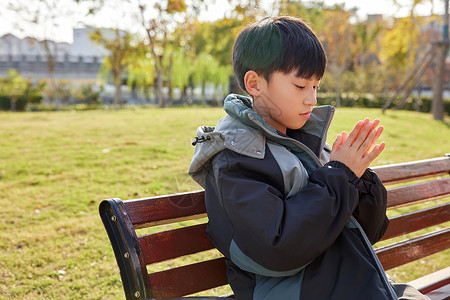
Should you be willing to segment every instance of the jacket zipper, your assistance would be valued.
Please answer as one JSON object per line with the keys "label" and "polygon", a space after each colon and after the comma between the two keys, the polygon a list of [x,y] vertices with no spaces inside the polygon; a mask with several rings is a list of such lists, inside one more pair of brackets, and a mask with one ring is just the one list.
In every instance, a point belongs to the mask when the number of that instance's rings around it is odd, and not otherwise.
{"label": "jacket zipper", "polygon": [[[275,134],[264,126],[250,114],[248,116],[251,121],[257,125],[263,130],[270,135],[276,139],[292,142],[301,148],[309,154],[317,164],[319,167],[324,165],[320,162],[320,161],[318,157],[316,156],[312,150],[302,143],[294,139],[290,138],[283,137]],[[331,122],[332,121],[328,120],[326,129],[328,130],[329,125],[330,127]]]}

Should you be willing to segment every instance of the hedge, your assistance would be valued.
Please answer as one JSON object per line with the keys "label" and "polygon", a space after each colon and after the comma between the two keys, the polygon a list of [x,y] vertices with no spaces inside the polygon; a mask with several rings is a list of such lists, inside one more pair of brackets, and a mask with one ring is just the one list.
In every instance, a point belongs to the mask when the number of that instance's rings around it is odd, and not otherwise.
{"label": "hedge", "polygon": [[[343,93],[340,98],[342,108],[343,107],[349,107],[372,108],[382,108],[384,104],[392,98],[388,95],[359,94],[355,93]],[[318,105],[336,105],[336,97],[334,93],[319,93],[317,97]],[[432,102],[432,97],[425,96],[421,96],[418,100],[418,111],[427,113],[431,112]],[[416,101],[417,97],[414,98],[410,98],[405,104],[402,109],[407,110],[416,111]],[[444,104],[444,111],[450,116],[450,99],[445,99]],[[394,108],[400,100],[398,98],[391,106],[390,108]]]}
{"label": "hedge", "polygon": [[[29,103],[35,104],[39,104],[43,101],[43,96],[38,94],[32,94],[19,96],[16,101],[16,111],[26,111]],[[0,110],[8,111],[11,110],[11,103],[12,97],[11,97],[7,95],[0,94]]]}

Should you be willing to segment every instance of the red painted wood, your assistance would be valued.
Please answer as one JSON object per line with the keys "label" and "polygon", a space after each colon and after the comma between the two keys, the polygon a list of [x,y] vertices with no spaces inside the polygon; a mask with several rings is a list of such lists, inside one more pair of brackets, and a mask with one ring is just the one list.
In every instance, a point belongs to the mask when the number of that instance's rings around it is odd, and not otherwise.
{"label": "red painted wood", "polygon": [[384,184],[390,184],[407,180],[411,178],[416,178],[425,177],[442,174],[450,173],[450,157],[443,157],[439,158],[436,158],[418,161],[404,163],[385,165],[387,166],[378,166],[372,168],[377,174]]}
{"label": "red painted wood", "polygon": [[448,292],[447,295],[450,299],[450,278],[447,278],[443,280],[435,283],[432,285],[428,286],[425,288],[420,290],[422,293],[426,294],[431,292],[444,286],[448,286],[447,289]]}
{"label": "red painted wood", "polygon": [[404,264],[449,248],[450,246],[450,228],[445,229],[425,235],[398,243],[377,249],[375,251],[385,270],[388,270]]}
{"label": "red painted wood", "polygon": [[148,284],[151,288],[151,293],[154,298],[167,299],[167,298],[178,297],[191,294],[216,287],[228,284],[226,274],[226,266],[224,258],[221,258],[181,267],[169,269],[161,272],[153,273],[148,275],[147,280]]}
{"label": "red painted wood", "polygon": [[144,236],[138,238],[144,259],[146,264],[150,264],[166,260],[207,250],[214,248],[206,234],[206,224],[202,224],[193,226],[167,231]]}
{"label": "red painted wood", "polygon": [[206,213],[206,210],[204,202],[204,191],[197,191],[195,192],[189,192],[155,197],[124,201],[124,204],[132,222],[137,229],[147,227],[151,224],[173,219],[181,218],[194,215],[198,215]]}
{"label": "red painted wood", "polygon": [[447,283],[447,284],[434,290],[428,292],[424,292],[420,291],[423,293],[426,293],[427,296],[430,297],[431,300],[446,300],[450,299],[450,283]]}
{"label": "red painted wood", "polygon": [[439,198],[445,197],[446,195],[450,195],[450,178],[441,179],[402,187],[393,188],[388,190],[388,208],[400,206],[414,202]]}
{"label": "red painted wood", "polygon": [[449,221],[450,221],[450,203],[446,203],[441,205],[402,215],[390,218],[389,226],[385,234],[382,239],[383,240],[389,239],[395,237],[408,233],[416,231],[436,225]]}

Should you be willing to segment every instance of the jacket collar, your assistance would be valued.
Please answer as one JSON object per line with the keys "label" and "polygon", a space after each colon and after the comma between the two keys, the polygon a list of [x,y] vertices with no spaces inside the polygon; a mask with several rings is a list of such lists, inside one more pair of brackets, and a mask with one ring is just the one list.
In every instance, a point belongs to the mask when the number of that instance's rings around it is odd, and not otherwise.
{"label": "jacket collar", "polygon": [[[314,108],[308,121],[298,130],[287,129],[287,137],[288,137],[307,146],[316,156],[320,156],[320,153],[325,146],[327,134],[335,109],[331,106],[320,106]],[[235,94],[231,94],[224,100],[224,108],[228,115],[238,120],[242,123],[255,129],[262,130],[264,136],[269,140],[279,143],[281,138],[284,141],[280,144],[290,147],[285,143],[287,142],[279,132],[264,121],[262,117],[252,109],[252,103],[251,98]]]}

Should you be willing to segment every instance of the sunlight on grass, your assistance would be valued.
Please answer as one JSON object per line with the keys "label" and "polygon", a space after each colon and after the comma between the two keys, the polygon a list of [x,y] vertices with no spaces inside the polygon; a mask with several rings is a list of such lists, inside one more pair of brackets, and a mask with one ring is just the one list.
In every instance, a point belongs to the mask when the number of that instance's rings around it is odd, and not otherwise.
{"label": "sunlight on grass", "polygon": [[[144,109],[113,111],[54,112],[24,113],[0,113],[0,205],[0,299],[60,299],[63,294],[74,299],[124,299],[119,272],[112,250],[98,214],[98,204],[105,198],[117,197],[125,200],[163,194],[197,190],[199,186],[188,177],[187,171],[194,149],[191,144],[198,126],[215,124],[225,114],[221,108],[180,108],[162,109],[148,108]],[[389,111],[383,116],[379,110],[338,108],[327,140],[331,145],[335,136],[343,130],[350,131],[356,121],[364,117],[379,118],[386,129],[381,138],[388,144],[385,152],[375,161],[374,165],[394,163],[441,156],[450,150],[450,127],[445,123],[433,121],[429,114]],[[416,265],[402,267],[394,271],[395,279],[408,280],[420,275],[425,265],[432,265],[434,269],[446,265],[449,251],[420,261]]]}

